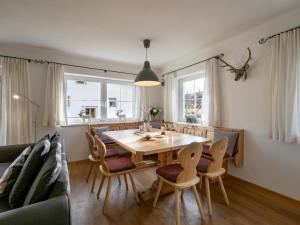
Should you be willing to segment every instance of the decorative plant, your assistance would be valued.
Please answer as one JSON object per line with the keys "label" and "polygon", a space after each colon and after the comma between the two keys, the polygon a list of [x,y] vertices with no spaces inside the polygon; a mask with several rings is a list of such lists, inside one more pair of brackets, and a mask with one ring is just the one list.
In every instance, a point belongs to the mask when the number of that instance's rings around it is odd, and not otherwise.
{"label": "decorative plant", "polygon": [[148,107],[144,108],[143,112],[144,114],[144,122],[149,122],[154,119],[155,119],[158,114],[158,113],[162,111],[162,109],[156,106],[150,106],[152,107]]}
{"label": "decorative plant", "polygon": [[150,106],[150,114],[153,120],[154,119],[155,119],[158,114],[158,113],[162,111],[162,109],[156,106],[152,106],[151,108]]}

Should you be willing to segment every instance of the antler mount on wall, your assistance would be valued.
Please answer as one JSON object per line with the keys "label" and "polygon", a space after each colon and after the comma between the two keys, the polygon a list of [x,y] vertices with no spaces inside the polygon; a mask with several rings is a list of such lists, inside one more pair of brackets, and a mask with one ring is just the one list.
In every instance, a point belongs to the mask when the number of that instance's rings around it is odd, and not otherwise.
{"label": "antler mount on wall", "polygon": [[235,74],[235,81],[239,81],[243,76],[246,81],[247,77],[247,70],[248,70],[250,66],[249,67],[249,62],[252,58],[251,53],[251,51],[249,47],[247,49],[249,54],[248,58],[242,67],[238,69],[234,67],[228,63],[220,57],[218,59],[223,63],[225,64],[220,67],[229,67],[228,71]]}

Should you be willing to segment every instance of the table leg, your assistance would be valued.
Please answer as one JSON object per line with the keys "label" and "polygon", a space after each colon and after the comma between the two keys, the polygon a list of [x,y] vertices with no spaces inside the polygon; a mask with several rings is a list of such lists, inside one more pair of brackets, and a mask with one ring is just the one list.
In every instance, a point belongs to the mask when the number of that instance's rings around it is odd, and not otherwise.
{"label": "table leg", "polygon": [[[157,178],[152,184],[150,188],[145,191],[139,193],[140,197],[143,201],[147,201],[151,199],[154,199],[155,197],[159,182],[159,181]],[[162,166],[167,165],[171,163],[173,158],[173,151],[170,151],[168,152],[159,153],[158,155],[159,165]],[[165,183],[162,188],[160,192],[160,196],[163,195],[170,193],[174,191],[174,188],[169,185]]]}

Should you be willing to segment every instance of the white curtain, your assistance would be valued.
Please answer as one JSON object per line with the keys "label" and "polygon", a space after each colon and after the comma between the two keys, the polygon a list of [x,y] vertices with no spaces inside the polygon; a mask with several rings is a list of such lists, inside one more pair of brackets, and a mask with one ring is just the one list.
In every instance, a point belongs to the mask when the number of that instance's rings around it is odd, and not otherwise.
{"label": "white curtain", "polygon": [[[26,99],[30,97],[30,87],[28,67],[28,63],[26,60],[16,59],[6,57],[2,57],[0,62],[2,66],[1,81],[2,88],[1,89],[1,117],[0,124],[1,122],[0,133],[0,145],[15,144],[25,143],[29,143],[33,141],[32,132],[32,114],[31,103]],[[18,94],[21,96],[25,96],[14,100],[13,95]]]}
{"label": "white curtain", "polygon": [[270,139],[288,142],[296,142],[300,143],[300,29],[291,31],[281,34],[276,37],[271,39],[271,54],[270,79],[270,100],[271,104],[270,111]]}
{"label": "white curtain", "polygon": [[214,58],[212,59],[211,59],[206,62],[205,71],[205,78],[204,91],[202,105],[203,112],[202,115],[202,121],[204,125],[213,126],[220,126],[221,122],[220,105],[220,90],[219,79],[218,60]]}
{"label": "white curtain", "polygon": [[48,126],[53,127],[66,124],[65,117],[66,119],[66,111],[65,106],[66,108],[65,100],[66,102],[65,93],[65,86],[64,77],[63,66],[59,64],[49,63],[48,68],[46,84],[45,97],[44,105],[43,110],[43,126]]}
{"label": "white curtain", "polygon": [[142,121],[144,120],[146,116],[144,110],[150,107],[149,88],[145,87],[142,87],[136,86],[136,98],[135,115],[135,120],[138,121]]}
{"label": "white curtain", "polygon": [[165,86],[163,87],[164,103],[164,107],[163,111],[164,115],[164,120],[170,122],[176,122],[177,120],[177,96],[178,96],[176,92],[177,90],[175,78],[176,74],[174,73],[173,73],[165,76],[164,79]]}

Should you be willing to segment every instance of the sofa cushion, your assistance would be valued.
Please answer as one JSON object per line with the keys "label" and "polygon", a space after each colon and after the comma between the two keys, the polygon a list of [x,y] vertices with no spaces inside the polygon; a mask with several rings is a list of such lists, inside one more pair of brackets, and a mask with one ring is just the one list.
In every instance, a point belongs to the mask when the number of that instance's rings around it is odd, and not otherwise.
{"label": "sofa cushion", "polygon": [[10,163],[0,163],[0,176],[2,176],[7,168],[12,164]]}
{"label": "sofa cushion", "polygon": [[61,144],[59,143],[51,143],[51,147],[48,155],[46,160],[30,188],[27,194],[24,202],[24,206],[45,200],[46,200],[50,193],[52,186],[57,179],[61,170]]}
{"label": "sofa cushion", "polygon": [[4,173],[0,179],[0,197],[6,195],[8,195],[12,189],[25,163],[25,162],[29,155],[32,149],[29,145],[14,161],[14,162],[10,164],[8,168],[6,169]]}
{"label": "sofa cushion", "polygon": [[37,141],[37,143],[41,142],[45,140],[50,140],[50,134],[47,134],[43,136]]}
{"label": "sofa cushion", "polygon": [[10,210],[9,202],[8,200],[8,196],[4,196],[6,197],[0,197],[0,213]]}
{"label": "sofa cushion", "polygon": [[17,179],[17,180],[9,196],[9,203],[12,209],[13,208],[17,208],[22,206],[27,193],[31,185],[36,177],[46,158],[50,148],[50,144],[49,140],[43,140],[34,146],[32,151],[27,159],[21,172]]}
{"label": "sofa cushion", "polygon": [[228,138],[228,144],[226,152],[229,156],[233,156],[235,147],[236,147],[237,138],[239,133],[237,132],[225,131],[217,129],[215,129],[214,132],[214,142],[225,136],[226,137]]}

